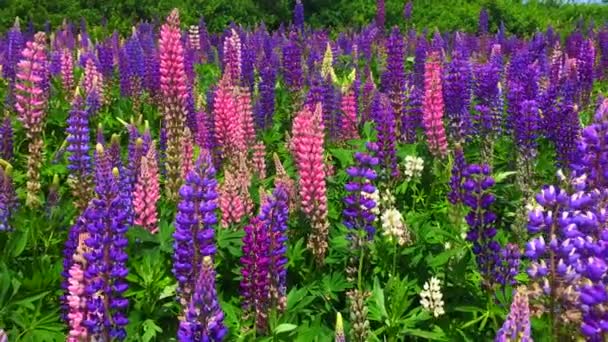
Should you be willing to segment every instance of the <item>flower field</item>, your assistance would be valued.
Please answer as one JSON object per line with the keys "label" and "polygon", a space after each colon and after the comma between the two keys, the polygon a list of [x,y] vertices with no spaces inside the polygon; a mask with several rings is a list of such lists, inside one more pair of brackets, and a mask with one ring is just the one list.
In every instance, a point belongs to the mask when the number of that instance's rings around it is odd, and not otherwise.
{"label": "flower field", "polygon": [[385,23],[384,0],[378,0],[376,17],[367,27],[340,32],[312,28],[305,24],[303,3],[296,1],[292,21],[272,30],[261,24],[248,28],[231,22],[220,34],[208,31],[203,19],[196,25],[184,25],[176,8],[158,23],[138,22],[129,35],[111,31],[103,24],[80,22],[36,30],[17,22],[0,37],[0,94],[4,100],[0,118],[0,341],[184,341],[608,341],[608,100],[602,96],[608,80],[608,27],[581,22],[567,35],[545,27],[527,38],[510,35],[502,24],[496,33],[488,29],[488,12],[481,10],[477,32],[442,32],[412,27],[412,2],[403,7],[403,26],[390,28]]}

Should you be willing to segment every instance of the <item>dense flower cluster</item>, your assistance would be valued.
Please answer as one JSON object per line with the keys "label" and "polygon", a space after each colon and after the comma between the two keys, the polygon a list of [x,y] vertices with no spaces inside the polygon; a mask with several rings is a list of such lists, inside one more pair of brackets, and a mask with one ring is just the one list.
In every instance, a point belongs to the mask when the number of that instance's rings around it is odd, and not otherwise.
{"label": "dense flower cluster", "polygon": [[420,293],[421,298],[420,302],[424,309],[432,313],[434,317],[438,317],[445,314],[444,306],[443,295],[441,291],[440,280],[435,277],[430,277],[432,278],[423,284],[423,289]]}
{"label": "dense flower cluster", "polygon": [[530,315],[530,311],[528,303],[528,294],[525,287],[521,287],[516,290],[512,304],[508,315],[503,325],[496,335],[495,342],[501,342],[514,341],[529,342],[533,341],[531,337]]}

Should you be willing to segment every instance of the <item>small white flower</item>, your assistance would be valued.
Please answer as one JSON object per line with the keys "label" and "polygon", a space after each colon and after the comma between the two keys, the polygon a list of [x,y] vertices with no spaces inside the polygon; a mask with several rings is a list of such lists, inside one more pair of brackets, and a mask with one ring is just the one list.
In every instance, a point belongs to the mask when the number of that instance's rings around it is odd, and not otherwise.
{"label": "small white flower", "polygon": [[404,174],[406,181],[409,181],[421,177],[424,166],[424,160],[421,158],[413,156],[406,156],[404,160]]}
{"label": "small white flower", "polygon": [[450,250],[452,247],[451,242],[447,241],[449,242],[445,242],[444,245],[444,249],[446,250]]}
{"label": "small white flower", "polygon": [[382,213],[381,219],[383,234],[390,239],[396,239],[398,244],[402,246],[406,244],[410,241],[410,233],[407,227],[401,214],[397,209],[393,208],[389,208]]}
{"label": "small white flower", "polygon": [[423,289],[420,293],[421,298],[420,303],[424,309],[432,313],[435,318],[445,313],[444,309],[444,305],[443,296],[441,292],[440,280],[434,276],[423,285]]}
{"label": "small white flower", "polygon": [[[365,198],[373,200],[376,204],[374,208],[371,209],[371,212],[376,216],[376,220],[377,220],[380,213],[380,207],[379,209],[380,199],[380,194],[378,189],[376,187],[376,190],[372,193],[368,193],[364,191],[361,192],[362,196]],[[367,208],[363,208],[363,206],[362,205],[362,209],[367,210]]]}
{"label": "small white flower", "polygon": [[395,202],[395,198],[388,189],[387,189],[383,191],[381,198],[382,204],[386,207],[391,207]]}

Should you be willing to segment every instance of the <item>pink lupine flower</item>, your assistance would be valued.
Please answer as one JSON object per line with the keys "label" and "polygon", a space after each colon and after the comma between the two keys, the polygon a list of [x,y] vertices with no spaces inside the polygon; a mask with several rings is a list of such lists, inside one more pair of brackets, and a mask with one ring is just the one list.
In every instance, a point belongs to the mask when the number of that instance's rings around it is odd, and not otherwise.
{"label": "pink lupine flower", "polygon": [[186,119],[185,105],[188,92],[187,76],[185,70],[184,59],[185,55],[181,37],[179,13],[175,8],[167,18],[166,23],[162,25],[159,42],[160,64],[160,86],[163,103],[164,127],[166,127],[167,147],[166,151],[167,189],[169,199],[176,199],[181,180],[181,164],[182,140]]}
{"label": "pink lupine flower", "polygon": [[266,179],[266,167],[265,156],[266,152],[265,150],[265,146],[263,142],[257,142],[253,147],[253,158],[252,162],[254,171],[257,175],[259,179]]}
{"label": "pink lupine flower", "polygon": [[135,213],[135,224],[142,226],[149,231],[154,234],[158,232],[157,202],[160,198],[159,171],[157,166],[156,151],[154,144],[150,144],[147,154],[141,160],[141,164],[139,170],[139,174],[135,187],[133,201],[133,205]]}
{"label": "pink lupine flower", "polygon": [[28,42],[22,52],[22,57],[17,66],[15,93],[16,102],[15,107],[24,126],[29,143],[28,148],[29,152],[27,164],[28,168],[26,191],[27,189],[26,204],[33,208],[41,203],[38,197],[41,188],[40,179],[40,169],[42,162],[43,141],[42,136],[43,126],[48,99],[44,89],[49,78],[46,51],[46,36],[42,31],[35,35],[34,40]]}
{"label": "pink lupine flower", "polygon": [[347,89],[343,94],[341,101],[341,109],[343,113],[342,130],[341,134],[342,134],[343,139],[349,140],[350,139],[358,139],[357,120],[356,105],[356,101],[353,89]]}
{"label": "pink lupine flower", "polygon": [[225,157],[234,156],[246,150],[246,143],[243,129],[242,118],[238,113],[235,99],[230,89],[230,87],[225,74],[216,91],[214,101],[215,137],[221,153]]}
{"label": "pink lupine flower", "polygon": [[229,84],[233,86],[240,84],[241,70],[242,50],[240,38],[236,30],[232,29],[231,31],[231,35],[226,38],[224,42],[224,49],[223,53],[224,63],[224,75],[227,75]]}
{"label": "pink lupine flower", "polygon": [[222,227],[227,227],[231,224],[240,222],[245,215],[246,211],[245,204],[240,194],[240,185],[238,179],[239,178],[227,169],[224,174],[224,183],[220,186],[219,193],[219,207],[222,213],[221,222]]}
{"label": "pink lupine flower", "polygon": [[425,91],[423,103],[423,122],[427,137],[430,151],[437,156],[445,156],[447,152],[447,143],[446,134],[443,122],[444,106],[442,91],[441,70],[441,66],[439,56],[437,52],[433,52],[425,64],[424,83],[424,89]]}
{"label": "pink lupine flower", "polygon": [[85,95],[96,94],[101,102],[105,102],[104,93],[104,80],[102,74],[97,67],[94,60],[92,58],[88,58],[85,64],[84,76],[83,81],[83,86]]}
{"label": "pink lupine flower", "polygon": [[182,178],[185,179],[188,174],[194,167],[193,162],[194,151],[193,150],[193,141],[191,133],[189,129],[185,128],[183,137],[182,146]]}
{"label": "pink lupine flower", "polygon": [[302,211],[310,218],[312,225],[312,232],[309,238],[308,246],[312,251],[318,264],[323,262],[328,247],[327,242],[328,230],[326,185],[325,181],[326,171],[324,160],[324,128],[321,113],[321,106],[317,105],[315,111],[311,112],[308,108],[302,109],[296,116],[293,121],[291,142],[299,175],[299,192]]}
{"label": "pink lupine flower", "polygon": [[209,121],[207,112],[203,109],[199,110],[196,115],[197,126],[196,137],[195,142],[199,147],[208,149],[211,146],[210,141],[211,137],[211,133],[209,130],[208,123]]}
{"label": "pink lupine flower", "polygon": [[66,94],[71,95],[74,86],[73,63],[73,59],[71,51],[68,49],[62,49],[60,57],[60,66],[62,85],[64,90]]}
{"label": "pink lupine flower", "polygon": [[249,145],[253,144],[255,141],[255,132],[250,90],[246,87],[238,87],[235,92],[237,108],[237,112],[241,119],[244,138],[246,144]]}
{"label": "pink lupine flower", "polygon": [[84,242],[86,235],[82,233],[79,237],[79,241],[73,256],[73,263],[68,272],[69,276],[68,281],[67,294],[65,298],[68,307],[67,320],[68,318],[69,331],[67,339],[68,342],[78,342],[87,340],[88,332],[87,328],[83,324],[87,314],[87,308],[86,303],[87,299],[86,288],[86,281],[84,275],[84,270],[86,267],[86,260],[84,256],[84,252],[85,246]]}

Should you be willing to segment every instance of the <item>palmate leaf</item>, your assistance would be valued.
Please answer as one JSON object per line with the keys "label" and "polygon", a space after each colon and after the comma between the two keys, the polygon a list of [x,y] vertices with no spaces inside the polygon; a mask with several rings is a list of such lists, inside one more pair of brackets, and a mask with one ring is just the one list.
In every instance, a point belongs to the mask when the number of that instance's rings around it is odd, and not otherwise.
{"label": "palmate leaf", "polygon": [[143,330],[144,332],[142,336],[142,341],[147,342],[151,341],[155,339],[157,335],[157,333],[162,333],[163,331],[153,320],[149,319],[146,319],[142,324]]}

